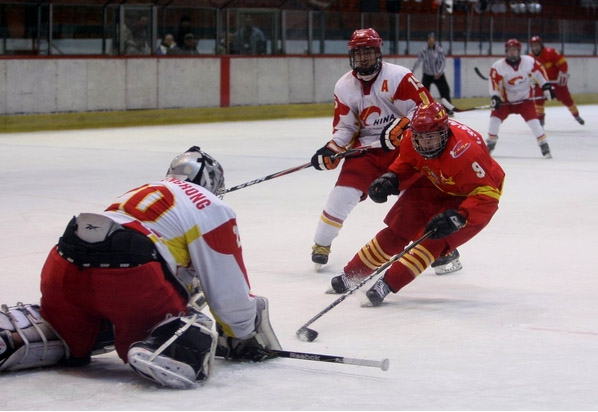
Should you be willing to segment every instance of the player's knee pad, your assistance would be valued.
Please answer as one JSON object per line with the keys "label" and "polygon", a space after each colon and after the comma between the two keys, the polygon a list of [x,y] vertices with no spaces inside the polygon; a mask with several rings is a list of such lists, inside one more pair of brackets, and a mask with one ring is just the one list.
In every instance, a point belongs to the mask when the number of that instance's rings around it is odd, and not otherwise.
{"label": "player's knee pad", "polygon": [[0,314],[0,371],[10,371],[54,365],[68,357],[68,347],[57,335],[51,326],[41,317],[39,305],[23,304],[19,302],[16,306],[1,305]]}
{"label": "player's knee pad", "polygon": [[169,318],[157,325],[152,331],[149,337],[142,341],[133,343],[128,352],[128,361],[131,368],[138,374],[145,378],[165,386],[181,389],[191,388],[208,379],[210,375],[217,344],[217,333],[212,330],[212,321],[202,313],[196,313],[190,316]]}

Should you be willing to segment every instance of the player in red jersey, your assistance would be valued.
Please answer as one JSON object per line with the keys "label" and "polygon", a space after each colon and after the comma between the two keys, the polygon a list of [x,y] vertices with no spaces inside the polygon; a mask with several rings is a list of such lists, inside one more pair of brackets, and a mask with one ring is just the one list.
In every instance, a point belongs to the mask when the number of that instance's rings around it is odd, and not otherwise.
{"label": "player in red jersey", "polygon": [[[578,109],[571,95],[567,85],[569,77],[568,68],[568,63],[563,55],[553,48],[544,46],[543,42],[540,36],[534,35],[530,40],[531,51],[530,56],[534,57],[544,68],[547,74],[549,81],[553,84],[557,100],[564,104],[569,110],[573,116],[581,125],[585,124],[584,120],[580,117]],[[545,102],[542,98],[535,101],[535,106],[538,117],[543,126],[545,122]],[[543,93],[542,89],[536,85],[534,92],[536,97],[541,97]]]}
{"label": "player in red jersey", "polygon": [[[317,269],[328,262],[332,242],[338,235],[345,221],[355,206],[366,199],[368,187],[374,179],[386,170],[398,154],[396,149],[403,129],[407,128],[411,116],[420,103],[431,103],[433,99],[428,91],[406,67],[382,61],[382,39],[373,28],[355,30],[348,43],[351,71],[347,72],[337,81],[334,91],[335,106],[333,124],[332,139],[315,152],[311,160],[312,165],[318,170],[331,170],[339,166],[340,160],[332,160],[332,156],[349,148],[381,144],[382,148],[375,148],[360,156],[345,158],[335,185],[330,194],[318,221],[311,258]],[[435,269],[439,275],[461,269],[457,250],[450,256],[446,256],[435,263]],[[393,133],[386,133],[392,127]]]}
{"label": "player in red jersey", "polygon": [[361,306],[379,306],[390,292],[396,293],[420,274],[436,259],[470,240],[487,225],[498,208],[505,174],[500,166],[490,155],[480,134],[463,124],[449,119],[445,109],[438,101],[428,105],[420,105],[413,116],[410,129],[404,132],[400,146],[400,154],[390,167],[388,172],[376,179],[369,188],[369,196],[376,202],[385,202],[389,195],[398,195],[400,183],[419,173],[424,175],[403,192],[384,220],[387,227],[383,229],[354,256],[344,268],[344,273],[331,279],[330,293],[344,293],[358,280],[363,279],[426,232],[433,231],[432,235],[391,266],[366,293],[367,298]]}

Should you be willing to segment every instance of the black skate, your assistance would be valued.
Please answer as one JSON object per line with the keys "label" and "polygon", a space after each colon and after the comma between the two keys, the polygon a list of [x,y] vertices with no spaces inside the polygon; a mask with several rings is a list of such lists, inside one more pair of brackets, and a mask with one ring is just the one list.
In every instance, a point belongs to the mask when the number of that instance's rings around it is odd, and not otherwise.
{"label": "black skate", "polygon": [[329,246],[321,246],[316,243],[312,248],[312,253],[311,257],[312,261],[315,265],[316,272],[322,267],[320,266],[327,264],[329,255],[331,250]]}
{"label": "black skate", "polygon": [[332,278],[330,286],[326,292],[328,294],[342,294],[349,290],[354,284],[345,274],[341,274]]}
{"label": "black skate", "polygon": [[366,298],[361,304],[362,307],[376,307],[381,305],[385,297],[391,292],[389,287],[384,280],[384,278],[379,278],[374,284],[366,293]]}
{"label": "black skate", "polygon": [[434,261],[431,265],[432,268],[434,268],[436,275],[441,275],[449,273],[455,272],[462,269],[462,265],[459,259],[460,255],[457,248],[448,254],[440,257]]}
{"label": "black skate", "polygon": [[552,158],[552,157],[549,146],[547,142],[544,142],[540,144],[540,146],[541,152],[544,157],[545,158],[549,159]]}
{"label": "black skate", "polygon": [[493,150],[494,150],[496,146],[497,140],[495,140],[487,139],[485,142],[487,146],[489,153],[491,154]]}

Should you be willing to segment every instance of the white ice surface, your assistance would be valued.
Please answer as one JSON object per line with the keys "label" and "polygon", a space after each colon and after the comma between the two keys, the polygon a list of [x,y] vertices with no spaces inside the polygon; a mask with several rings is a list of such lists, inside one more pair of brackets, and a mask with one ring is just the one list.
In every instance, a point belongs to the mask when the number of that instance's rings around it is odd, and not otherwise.
{"label": "white ice surface", "polygon": [[[482,233],[460,248],[464,269],[454,275],[436,276],[430,268],[396,295],[390,295],[380,308],[360,308],[367,285],[312,325],[321,334],[313,344],[297,340],[295,330],[337,298],[323,293],[329,282],[360,247],[382,227],[382,219],[391,204],[378,205],[368,200],[357,206],[334,244],[329,265],[320,273],[314,273],[309,256],[317,220],[338,172],[319,172],[311,168],[227,194],[226,200],[236,211],[253,292],[270,298],[272,322],[284,349],[371,359],[390,358],[390,370],[278,358],[262,364],[238,364],[217,360],[211,380],[194,391],[162,389],[134,375],[113,353],[96,357],[88,368],[25,371],[0,375],[0,410],[520,410],[595,410],[598,406],[598,145],[598,106],[579,106],[587,125],[578,125],[564,107],[547,108],[546,130],[554,158],[544,160],[524,120],[510,116],[502,126],[495,156],[506,171],[507,179],[498,213]],[[308,162],[314,151],[330,138],[331,118],[265,121],[14,134],[0,135],[0,303],[39,302],[39,273],[46,256],[72,215],[102,210],[121,192],[163,175],[172,157],[192,145],[199,145],[223,164],[228,187]],[[489,111],[458,113],[455,119],[464,122],[486,135]]]}

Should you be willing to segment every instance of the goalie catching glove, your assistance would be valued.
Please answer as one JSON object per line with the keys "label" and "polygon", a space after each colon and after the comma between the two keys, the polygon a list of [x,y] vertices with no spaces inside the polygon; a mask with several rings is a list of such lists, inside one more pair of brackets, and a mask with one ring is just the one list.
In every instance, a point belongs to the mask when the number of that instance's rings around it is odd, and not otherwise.
{"label": "goalie catching glove", "polygon": [[407,117],[403,117],[399,119],[396,119],[385,127],[382,131],[380,136],[380,140],[381,146],[384,151],[391,151],[395,149],[399,146],[404,132],[409,126],[410,122]]}
{"label": "goalie catching glove", "polygon": [[552,100],[556,98],[555,90],[551,83],[545,83],[542,87],[543,92],[544,90],[544,95],[547,100]]}
{"label": "goalie catching glove", "polygon": [[369,197],[376,203],[382,203],[386,202],[389,195],[397,195],[400,193],[399,184],[399,180],[396,174],[388,172],[373,181],[369,188],[368,193]]}
{"label": "goalie catching glove", "polygon": [[335,159],[334,156],[338,154],[342,153],[346,150],[339,146],[332,140],[321,148],[312,156],[311,160],[311,164],[315,169],[320,170],[331,170],[336,168],[340,162],[340,159]]}
{"label": "goalie catching glove", "polygon": [[432,231],[434,232],[430,235],[430,239],[438,239],[446,237],[460,230],[466,223],[466,218],[461,215],[460,213],[453,209],[450,209],[438,214],[432,218],[425,228],[425,232]]}
{"label": "goalie catching glove", "polygon": [[260,362],[277,356],[270,353],[269,349],[281,350],[282,348],[272,328],[269,318],[268,300],[260,296],[255,296],[257,313],[255,323],[255,330],[247,336],[240,338],[232,337],[224,335],[222,329],[218,324],[217,328],[219,336],[216,356],[224,357],[228,359]]}

